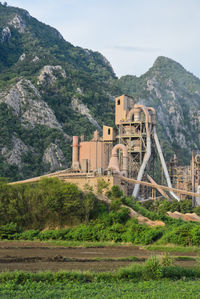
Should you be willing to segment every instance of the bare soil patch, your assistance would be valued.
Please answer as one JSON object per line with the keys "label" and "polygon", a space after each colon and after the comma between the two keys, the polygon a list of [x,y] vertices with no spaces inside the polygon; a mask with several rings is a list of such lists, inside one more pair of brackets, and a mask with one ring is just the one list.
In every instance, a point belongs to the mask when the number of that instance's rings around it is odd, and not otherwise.
{"label": "bare soil patch", "polygon": [[[18,270],[31,271],[35,272],[48,270],[52,271],[65,270],[69,271],[72,270],[79,270],[84,271],[88,270],[93,271],[110,271],[115,270],[121,267],[127,266],[133,262],[129,260],[116,260],[123,258],[136,257],[141,259],[145,259],[153,255],[161,255],[163,252],[155,252],[146,250],[137,246],[127,246],[95,248],[73,248],[51,245],[47,243],[33,242],[27,242],[7,241],[5,242],[0,242],[0,271],[11,270],[9,271]],[[196,261],[177,261],[176,264],[183,266],[194,266]],[[177,252],[172,254],[175,256],[185,256],[185,253]],[[192,256],[196,257],[196,254],[192,252]]]}

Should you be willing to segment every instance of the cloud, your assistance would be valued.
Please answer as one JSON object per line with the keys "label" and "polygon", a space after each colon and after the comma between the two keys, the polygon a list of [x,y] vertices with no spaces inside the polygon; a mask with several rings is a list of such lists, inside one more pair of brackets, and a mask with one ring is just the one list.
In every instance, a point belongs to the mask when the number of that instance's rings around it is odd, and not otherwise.
{"label": "cloud", "polygon": [[132,46],[115,46],[113,47],[107,49],[109,49],[122,51],[129,52],[157,52],[163,50],[159,48],[144,47]]}

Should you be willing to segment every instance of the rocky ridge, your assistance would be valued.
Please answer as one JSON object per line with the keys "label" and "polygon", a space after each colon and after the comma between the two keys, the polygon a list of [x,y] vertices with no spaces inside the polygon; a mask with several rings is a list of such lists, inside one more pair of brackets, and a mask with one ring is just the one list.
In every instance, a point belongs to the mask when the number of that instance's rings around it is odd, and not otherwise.
{"label": "rocky ridge", "polygon": [[0,94],[0,103],[5,103],[11,107],[13,112],[16,116],[20,116],[21,121],[22,125],[29,125],[33,126],[37,124],[43,125],[47,126],[51,128],[56,128],[61,130],[61,126],[58,122],[53,111],[48,105],[48,104],[41,99],[41,96],[37,89],[29,80],[25,79],[21,79],[21,80],[11,87],[6,95],[4,93]]}

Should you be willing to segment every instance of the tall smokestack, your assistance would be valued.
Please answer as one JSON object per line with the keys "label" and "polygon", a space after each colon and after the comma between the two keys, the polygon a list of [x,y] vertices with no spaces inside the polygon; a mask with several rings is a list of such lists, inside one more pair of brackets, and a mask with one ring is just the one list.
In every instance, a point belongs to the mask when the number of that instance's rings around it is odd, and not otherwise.
{"label": "tall smokestack", "polygon": [[78,136],[73,136],[73,140],[72,149],[73,147],[72,154],[72,169],[74,170],[78,170],[80,169],[79,164],[79,157],[78,146],[79,148],[78,140]]}

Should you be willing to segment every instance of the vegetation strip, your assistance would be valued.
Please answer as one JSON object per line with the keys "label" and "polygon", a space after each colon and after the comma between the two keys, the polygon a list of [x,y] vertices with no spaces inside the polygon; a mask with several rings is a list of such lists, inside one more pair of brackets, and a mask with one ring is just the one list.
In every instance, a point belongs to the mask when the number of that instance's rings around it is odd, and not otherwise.
{"label": "vegetation strip", "polygon": [[[174,209],[183,212],[193,212],[200,213],[199,208],[192,208],[190,199],[183,202],[175,202],[159,201],[141,204],[132,198],[124,197],[118,185],[112,187],[106,194],[111,203],[107,204],[101,202],[97,198],[90,190],[81,191],[73,184],[62,182],[55,178],[53,179],[43,179],[36,185],[9,186],[4,182],[0,182],[0,240],[35,240],[55,242],[55,245],[61,244],[61,246],[66,242],[72,242],[76,247],[78,242],[91,247],[101,246],[108,242],[113,246],[124,243],[138,245],[147,245],[154,244],[162,246],[164,244],[175,244],[179,246],[200,246],[200,224],[196,222],[191,223],[187,223],[179,219],[173,219],[165,215],[167,211],[174,211]],[[142,215],[152,220],[164,221],[165,226],[152,227],[138,223],[138,219],[130,218],[130,210],[123,205],[130,207]],[[105,187],[101,180],[99,184],[99,190]],[[45,229],[52,226],[60,229]],[[166,248],[161,251],[174,251]],[[200,252],[199,248],[196,252]]]}
{"label": "vegetation strip", "polygon": [[173,259],[169,255],[165,255],[159,259],[154,256],[144,262],[146,263],[140,264],[134,263],[129,266],[125,268],[122,268],[114,272],[103,272],[99,273],[93,272],[77,272],[73,271],[71,272],[61,271],[56,273],[48,272],[31,273],[27,272],[20,271],[10,272],[2,272],[0,275],[0,283],[4,283],[13,281],[19,284],[24,284],[27,280],[32,281],[38,282],[40,281],[50,283],[69,281],[80,282],[92,282],[105,281],[109,282],[123,280],[131,280],[135,281],[150,280],[156,280],[165,278],[178,280],[183,278],[192,279],[200,279],[200,267],[198,266],[191,268],[186,268],[172,265]]}
{"label": "vegetation strip", "polygon": [[50,299],[48,298],[64,299],[62,298],[80,299],[84,298],[91,299],[99,299],[103,298],[116,299],[128,298],[135,299],[141,298],[144,299],[156,299],[160,298],[175,299],[186,299],[190,298],[195,299],[199,299],[199,290],[200,280],[182,280],[174,281],[166,279],[161,279],[163,280],[134,282],[125,281],[107,282],[103,281],[101,282],[93,282],[87,283],[81,282],[55,282],[53,285],[46,282],[41,282],[27,281],[23,284],[18,284],[13,281],[4,284],[0,284],[0,294],[1,298],[6,299],[16,298],[18,299],[43,298]]}
{"label": "vegetation strip", "polygon": [[178,261],[194,261],[199,260],[193,257],[185,256],[178,256],[180,257],[176,257],[175,260]]}

